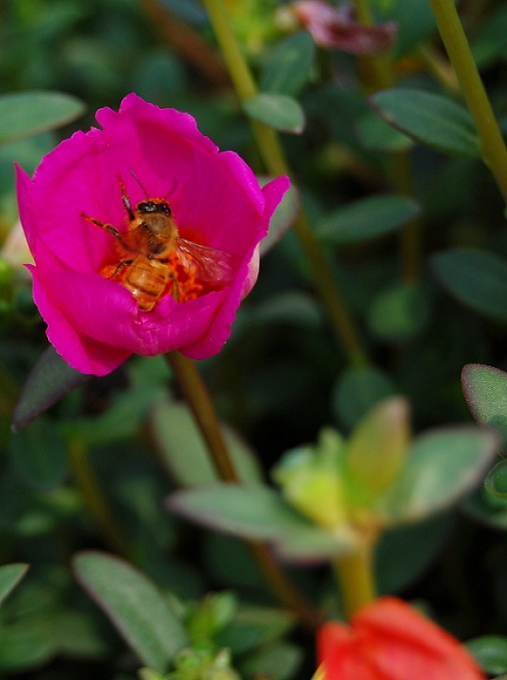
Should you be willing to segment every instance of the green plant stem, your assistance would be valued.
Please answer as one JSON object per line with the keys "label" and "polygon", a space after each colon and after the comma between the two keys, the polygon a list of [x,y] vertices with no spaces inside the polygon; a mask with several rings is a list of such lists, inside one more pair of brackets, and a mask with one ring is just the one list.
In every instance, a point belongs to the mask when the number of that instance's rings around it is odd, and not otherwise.
{"label": "green plant stem", "polygon": [[507,150],[478,70],[470,50],[469,45],[453,0],[429,0],[438,26],[439,32],[448,54],[450,60],[456,72],[464,96],[475,122],[480,138],[484,161],[489,167],[506,202],[507,202]]}
{"label": "green plant stem", "polygon": [[[300,245],[309,261],[316,288],[327,309],[336,338],[346,351],[349,361],[355,365],[363,366],[368,363],[367,358],[354,325],[349,315],[328,261],[316,239],[305,214],[302,209],[294,223],[293,228]],[[245,60],[230,24],[227,11],[222,0],[203,0],[211,21],[225,63],[228,69],[240,102],[256,96],[258,92],[256,84]],[[273,129],[257,121],[251,121],[252,131],[267,171],[274,176],[287,174],[292,175],[277,134]]]}
{"label": "green plant stem", "polygon": [[109,545],[122,556],[128,557],[130,553],[129,544],[122,528],[114,518],[114,514],[101,490],[97,477],[90,465],[87,448],[82,442],[72,438],[68,444],[69,455],[74,478],[81,493],[86,508],[98,526],[105,541]]}
{"label": "green plant stem", "polygon": [[241,481],[236,471],[228,450],[216,412],[208,391],[194,362],[176,351],[166,355],[169,364],[177,380],[184,397],[193,414],[211,457],[218,476],[224,481],[237,483]]}
{"label": "green plant stem", "polygon": [[[416,282],[420,277],[421,244],[422,224],[420,219],[416,216],[406,224],[401,232],[400,241],[400,254],[402,274],[404,280],[409,283]],[[367,56],[359,58],[366,90],[375,91],[392,88],[394,84],[394,78],[392,66],[389,58],[382,56]],[[404,196],[413,197],[412,173],[407,152],[403,151],[395,153],[391,156],[391,180],[394,187]],[[373,21],[368,0],[354,0],[354,5],[358,21],[366,26],[371,26]]]}
{"label": "green plant stem", "polygon": [[[222,429],[212,401],[206,387],[194,362],[178,352],[173,352],[166,355],[167,360],[178,382],[206,444],[218,475],[224,481],[238,484],[241,480],[237,472],[222,433]],[[319,615],[294,587],[276,561],[267,545],[258,541],[246,541],[265,580],[282,603],[297,614],[302,623],[314,629],[320,621]]]}
{"label": "green plant stem", "polygon": [[373,562],[373,544],[369,543],[365,543],[360,549],[335,561],[334,565],[338,580],[340,584],[343,600],[344,612],[348,619],[359,609],[375,599],[376,597],[376,591],[374,583]]}

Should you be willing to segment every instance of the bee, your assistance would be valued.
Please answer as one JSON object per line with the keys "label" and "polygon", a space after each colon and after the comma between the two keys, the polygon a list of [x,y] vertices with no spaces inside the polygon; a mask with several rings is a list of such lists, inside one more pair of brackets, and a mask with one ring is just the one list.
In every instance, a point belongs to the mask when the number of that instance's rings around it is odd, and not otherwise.
{"label": "bee", "polygon": [[145,194],[145,199],[136,204],[133,209],[122,179],[118,176],[122,199],[129,220],[129,229],[124,233],[112,225],[102,222],[81,211],[80,215],[94,225],[110,233],[116,240],[118,261],[102,267],[101,273],[105,278],[116,281],[129,290],[142,310],[151,311],[165,295],[172,295],[180,303],[197,298],[208,292],[220,290],[233,281],[239,262],[238,256],[181,238],[170,204],[165,197],[154,198],[150,196],[133,171],[129,170]]}

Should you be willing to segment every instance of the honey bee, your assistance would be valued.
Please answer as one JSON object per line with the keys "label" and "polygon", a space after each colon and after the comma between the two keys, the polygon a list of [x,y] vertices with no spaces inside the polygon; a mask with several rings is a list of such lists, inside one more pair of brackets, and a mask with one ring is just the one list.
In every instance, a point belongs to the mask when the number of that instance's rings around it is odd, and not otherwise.
{"label": "honey bee", "polygon": [[80,215],[94,225],[103,229],[115,237],[119,261],[102,267],[101,274],[106,278],[117,281],[130,291],[142,310],[151,311],[165,295],[171,294],[180,303],[194,299],[208,292],[220,290],[233,281],[240,259],[235,255],[187,240],[179,236],[178,228],[169,203],[165,197],[151,198],[134,172],[129,170],[147,197],[132,208],[123,180],[118,176],[123,204],[128,215],[129,227],[126,232],[122,232],[112,225],[100,221],[81,211]]}

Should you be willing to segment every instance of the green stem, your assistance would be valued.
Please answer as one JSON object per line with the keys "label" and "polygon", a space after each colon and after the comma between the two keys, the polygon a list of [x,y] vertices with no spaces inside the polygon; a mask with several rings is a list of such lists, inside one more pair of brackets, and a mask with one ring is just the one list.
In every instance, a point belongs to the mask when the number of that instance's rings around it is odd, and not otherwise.
{"label": "green stem", "polygon": [[80,441],[73,439],[68,444],[69,455],[74,478],[81,493],[86,508],[97,524],[107,544],[121,555],[128,557],[130,553],[128,542],[122,528],[115,520],[112,510],[103,494],[96,476],[90,465],[86,446]]}
{"label": "green stem", "polygon": [[[304,212],[302,210],[294,223],[293,228],[297,238],[309,261],[316,288],[327,309],[336,338],[344,348],[351,363],[361,366],[367,364],[367,358],[334,277],[329,263],[316,239]],[[240,102],[256,96],[258,92],[257,87],[231,27],[227,11],[222,0],[203,0],[211,21],[225,63],[229,71]],[[252,131],[267,171],[273,175],[292,175],[277,134],[273,129],[257,121],[251,121]]]}
{"label": "green stem", "polygon": [[[177,352],[166,354],[167,359],[198,425],[220,479],[233,483],[239,483],[241,480],[237,472],[222,433],[222,429],[211,398],[194,362]],[[317,626],[320,619],[317,613],[295,588],[274,559],[270,550],[266,544],[256,541],[246,541],[264,578],[278,598],[285,606],[295,612],[303,623],[312,628]]]}
{"label": "green stem", "polygon": [[376,591],[374,583],[373,556],[373,544],[367,543],[358,550],[335,561],[335,568],[340,585],[343,599],[344,612],[347,618],[350,618],[357,610],[376,599]]}
{"label": "green stem", "polygon": [[240,482],[223,436],[221,427],[213,404],[208,391],[194,362],[176,351],[166,355],[167,359],[179,385],[185,399],[193,414],[203,438],[207,446],[218,475],[223,480],[229,482]]}
{"label": "green stem", "polygon": [[[409,283],[416,282],[420,278],[421,240],[422,224],[420,218],[415,217],[406,224],[401,232],[400,241],[400,256],[403,279]],[[366,88],[372,91],[377,91],[392,88],[395,82],[390,58],[382,56],[365,56],[360,59],[361,70]],[[390,168],[392,185],[402,194],[409,197],[413,197],[412,173],[407,152],[404,151],[392,154]],[[371,26],[373,21],[370,9],[369,0],[354,0],[354,4],[358,21],[366,26]]]}
{"label": "green stem", "polygon": [[468,42],[453,0],[429,0],[436,20],[441,37],[451,62],[456,72],[464,96],[474,120],[479,134],[484,160],[490,169],[506,202],[507,202],[507,150],[478,70],[469,47]]}

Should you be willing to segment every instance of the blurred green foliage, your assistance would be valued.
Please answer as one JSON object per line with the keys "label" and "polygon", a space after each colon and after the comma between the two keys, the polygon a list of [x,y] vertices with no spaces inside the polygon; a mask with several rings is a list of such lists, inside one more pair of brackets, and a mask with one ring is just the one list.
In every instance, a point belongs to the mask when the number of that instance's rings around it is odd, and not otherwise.
{"label": "blurred green foliage", "polygon": [[[507,247],[504,206],[487,168],[479,160],[475,132],[457,92],[447,89],[428,65],[428,54],[444,59],[426,0],[371,0],[377,19],[396,19],[400,33],[393,51],[396,85],[411,94],[379,93],[368,100],[355,56],[318,49],[304,30],[287,36],[279,19],[282,0],[229,0],[233,25],[264,93],[296,98],[306,122],[303,134],[282,136],[304,206],[329,259],[371,361],[367,367],[352,366],[334,338],[312,284],[308,265],[291,232],[263,258],[259,282],[239,311],[232,336],[220,355],[199,364],[225,423],[235,458],[246,480],[259,482],[287,450],[312,443],[323,426],[333,426],[347,437],[373,404],[389,395],[402,394],[409,400],[416,434],[431,427],[472,421],[460,385],[461,368],[470,362],[507,368],[505,287]],[[162,657],[139,651],[138,636],[149,643],[156,626],[118,633],[102,610],[119,626],[103,597],[97,607],[76,583],[70,564],[81,573],[88,559],[88,593],[97,589],[97,572],[114,583],[117,556],[136,566],[132,579],[160,599],[161,614],[209,645],[204,665],[215,663],[222,647],[233,653],[228,673],[235,667],[246,680],[261,671],[274,680],[311,677],[314,669],[313,635],[296,627],[293,617],[280,610],[243,542],[187,524],[168,511],[163,501],[172,490],[215,478],[196,442],[196,432],[163,359],[134,358],[105,379],[90,378],[57,402],[59,384],[47,413],[14,435],[10,428],[15,404],[32,367],[47,348],[44,326],[31,300],[29,276],[3,250],[0,263],[0,560],[0,653],[0,677],[31,680],[134,679],[142,660],[146,679],[168,672],[163,642]],[[0,119],[0,238],[4,243],[17,218],[13,161],[31,173],[44,154],[77,129],[88,129],[99,106],[115,107],[131,90],[154,103],[186,110],[221,148],[238,151],[260,175],[265,172],[217,52],[206,14],[198,0],[4,0],[0,8],[0,97],[21,130],[24,115],[30,130],[4,138]],[[437,620],[463,638],[482,635],[470,648],[493,674],[507,671],[504,634],[507,627],[507,506],[498,476],[463,506],[383,534],[377,555],[380,590],[427,601]],[[501,125],[507,120],[506,13],[501,0],[460,3],[472,44]],[[327,615],[341,611],[327,567],[292,565],[287,571],[304,594]],[[399,231],[417,214],[422,221],[423,242],[419,281],[403,281],[399,259]],[[479,420],[503,419],[504,382],[495,373],[486,384],[471,382],[468,397]],[[4,98],[53,92],[71,96],[77,110],[43,125],[32,104]],[[400,196],[392,186],[393,155],[407,149],[413,180],[413,197]],[[112,509],[107,523],[99,503],[86,494],[89,468]],[[430,124],[420,115],[430,100],[434,116]],[[279,127],[280,109],[262,114]],[[180,22],[190,31],[184,41],[181,37]],[[493,388],[501,391],[502,399],[490,399]],[[86,110],[78,119],[80,101]]]}

